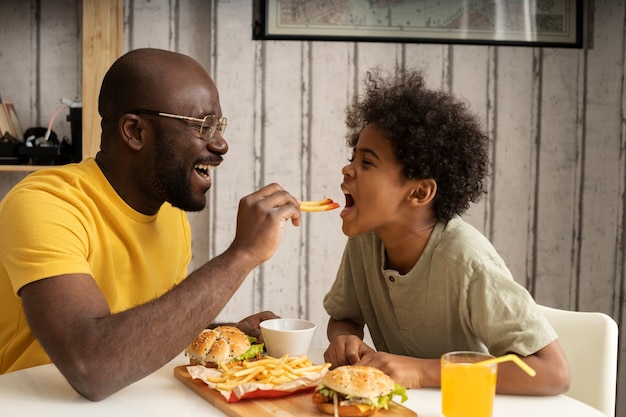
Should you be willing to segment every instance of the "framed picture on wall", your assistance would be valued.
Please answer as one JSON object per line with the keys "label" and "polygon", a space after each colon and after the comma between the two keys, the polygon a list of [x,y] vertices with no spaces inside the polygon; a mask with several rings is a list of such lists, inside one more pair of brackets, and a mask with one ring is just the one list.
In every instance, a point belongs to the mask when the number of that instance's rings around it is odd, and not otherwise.
{"label": "framed picture on wall", "polygon": [[582,44],[583,0],[477,0],[469,2],[462,0],[377,0],[255,0],[253,38],[260,40],[314,40],[337,41],[433,43],[581,48]]}

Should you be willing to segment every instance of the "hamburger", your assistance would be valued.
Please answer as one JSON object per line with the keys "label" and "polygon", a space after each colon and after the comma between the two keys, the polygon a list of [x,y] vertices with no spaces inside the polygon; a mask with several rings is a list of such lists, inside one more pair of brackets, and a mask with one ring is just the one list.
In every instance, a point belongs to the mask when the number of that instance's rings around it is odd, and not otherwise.
{"label": "hamburger", "polygon": [[407,397],[405,388],[395,383],[387,374],[376,368],[367,366],[347,365],[338,367],[327,372],[314,392],[312,400],[318,409],[324,413],[336,416],[370,416],[376,413],[381,409],[388,409],[388,405],[394,395],[402,396],[402,402],[406,401]]}
{"label": "hamburger", "polygon": [[202,365],[208,367],[220,368],[225,364],[236,364],[245,361],[255,360],[260,358],[264,347],[264,343],[256,343],[256,338],[247,336],[244,332],[233,326],[224,325],[211,329],[204,329],[185,350],[185,354],[189,359],[191,365]]}

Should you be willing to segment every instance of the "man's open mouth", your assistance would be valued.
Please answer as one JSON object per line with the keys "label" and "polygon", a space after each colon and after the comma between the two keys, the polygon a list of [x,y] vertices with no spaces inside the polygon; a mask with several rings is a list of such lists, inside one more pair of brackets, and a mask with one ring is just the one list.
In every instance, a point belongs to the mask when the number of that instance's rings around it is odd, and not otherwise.
{"label": "man's open mouth", "polygon": [[205,164],[199,164],[195,165],[194,170],[202,177],[206,179],[206,178],[210,178],[210,172],[214,167],[213,165]]}

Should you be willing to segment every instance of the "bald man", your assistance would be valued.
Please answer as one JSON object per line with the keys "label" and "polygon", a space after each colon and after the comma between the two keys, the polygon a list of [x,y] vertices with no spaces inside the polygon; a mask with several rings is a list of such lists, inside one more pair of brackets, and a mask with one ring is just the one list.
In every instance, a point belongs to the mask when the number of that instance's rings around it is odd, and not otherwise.
{"label": "bald man", "polygon": [[[236,236],[227,250],[187,276],[187,269],[191,256],[191,234],[185,211],[196,211],[205,208],[205,195],[211,186],[211,170],[220,164],[229,147],[224,137],[227,120],[223,115],[216,86],[205,70],[189,56],[157,49],[137,49],[119,58],[104,76],[99,99],[99,112],[102,118],[101,148],[97,155],[82,162],[35,172],[16,185],[0,203],[0,321],[0,373],[53,362],[78,393],[91,400],[98,401],[155,371],[179,354],[207,325],[213,321],[250,272],[273,255],[281,239],[284,224],[290,221],[297,227],[300,222],[299,201],[275,183],[267,186],[240,200]],[[274,314],[266,312],[244,319],[238,324],[249,332],[257,330],[259,321]]]}

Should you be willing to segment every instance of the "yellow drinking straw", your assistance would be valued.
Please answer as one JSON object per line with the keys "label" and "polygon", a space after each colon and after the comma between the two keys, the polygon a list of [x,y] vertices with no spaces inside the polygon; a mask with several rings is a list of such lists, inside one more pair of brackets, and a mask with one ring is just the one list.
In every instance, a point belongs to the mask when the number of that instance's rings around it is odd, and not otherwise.
{"label": "yellow drinking straw", "polygon": [[536,371],[523,361],[517,356],[513,354],[508,354],[502,356],[482,361],[474,363],[473,365],[484,365],[495,364],[508,361],[512,361],[533,378],[536,374]]}

